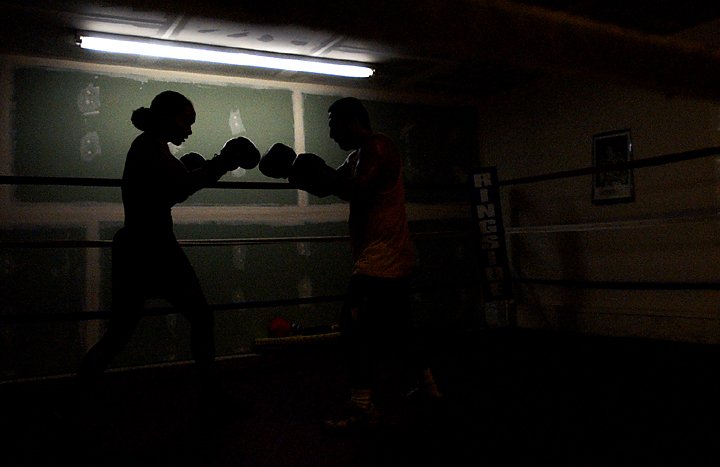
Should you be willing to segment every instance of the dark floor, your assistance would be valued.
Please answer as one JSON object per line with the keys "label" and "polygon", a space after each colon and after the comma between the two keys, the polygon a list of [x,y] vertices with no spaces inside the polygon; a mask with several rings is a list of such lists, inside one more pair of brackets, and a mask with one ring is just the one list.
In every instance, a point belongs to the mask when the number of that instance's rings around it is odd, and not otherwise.
{"label": "dark floor", "polygon": [[385,415],[384,424],[372,431],[349,436],[323,432],[320,421],[342,405],[348,393],[336,344],[298,345],[263,353],[262,357],[223,361],[220,366],[225,398],[216,399],[222,410],[211,412],[198,402],[188,367],[135,370],[107,375],[106,392],[94,399],[78,399],[69,380],[58,380],[0,385],[0,427],[4,432],[0,458],[1,466],[269,466],[536,466],[720,466],[720,384],[718,380],[719,347],[639,340],[575,336],[541,332],[499,330],[453,335],[434,343],[436,373],[447,398],[443,406],[434,406],[404,397],[405,385],[396,368],[388,366],[379,403]]}

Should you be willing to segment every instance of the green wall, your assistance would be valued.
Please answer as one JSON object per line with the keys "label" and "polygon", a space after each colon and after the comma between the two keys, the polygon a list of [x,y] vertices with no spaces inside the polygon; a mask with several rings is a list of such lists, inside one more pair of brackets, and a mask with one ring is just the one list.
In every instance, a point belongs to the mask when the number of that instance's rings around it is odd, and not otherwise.
{"label": "green wall", "polygon": [[[193,151],[210,158],[233,136],[247,136],[264,152],[276,141],[292,145],[294,140],[291,91],[284,90],[254,89],[228,85],[215,85],[163,82],[93,74],[84,72],[23,68],[16,71],[14,101],[15,175],[121,178],[128,146],[139,133],[130,120],[133,110],[143,106],[148,107],[156,94],[168,89],[181,92],[193,102],[197,115],[192,135],[179,150],[179,155]],[[50,201],[99,201],[120,202],[119,190],[112,188],[51,186],[19,186],[16,192],[16,199],[29,202]],[[296,193],[291,190],[211,190],[200,191],[187,201],[191,204],[284,204],[296,202]],[[81,144],[86,135],[95,132],[100,153],[86,161],[81,153]],[[79,103],[83,101],[89,85],[98,90],[98,105],[94,111],[84,113]],[[269,181],[258,170],[252,170],[239,177],[227,173],[222,179],[229,181]],[[233,133],[230,121],[232,115],[239,115],[245,131]]]}
{"label": "green wall", "polygon": [[[192,135],[178,151],[178,155],[193,151],[210,158],[233,136],[245,136],[252,139],[263,154],[275,141],[294,146],[292,94],[289,90],[249,88],[240,86],[181,83],[103,75],[77,71],[63,71],[35,68],[21,68],[15,71],[14,114],[14,169],[16,175],[121,178],[127,148],[139,132],[130,122],[131,111],[142,106],[149,106],[153,97],[168,88],[185,94],[195,105],[197,116]],[[380,102],[365,100],[375,129],[393,138],[403,153],[409,201],[426,202],[448,201],[448,192],[417,190],[417,185],[463,186],[477,152],[477,117],[475,108]],[[305,94],[303,98],[306,151],[318,154],[332,166],[340,165],[347,155],[328,137],[327,108],[338,96]],[[22,185],[17,188],[15,195],[18,200],[29,202],[120,202],[119,191],[113,188]],[[208,189],[194,195],[186,202],[190,204],[251,204],[272,205],[297,203],[297,194],[292,190],[224,190]],[[241,176],[226,174],[224,181],[271,181],[254,168]],[[311,203],[338,203],[335,197],[319,199],[313,197]],[[232,116],[239,116],[243,126],[231,126]],[[90,105],[86,105],[88,89],[96,92]]]}

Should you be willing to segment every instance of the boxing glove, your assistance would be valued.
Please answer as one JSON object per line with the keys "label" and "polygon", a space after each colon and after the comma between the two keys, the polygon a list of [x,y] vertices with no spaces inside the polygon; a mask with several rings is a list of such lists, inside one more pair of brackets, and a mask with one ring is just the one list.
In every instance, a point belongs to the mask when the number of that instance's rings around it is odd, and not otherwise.
{"label": "boxing glove", "polygon": [[205,165],[206,161],[204,157],[198,153],[194,152],[191,152],[184,155],[180,158],[181,161],[188,171],[196,170],[201,168]]}
{"label": "boxing glove", "polygon": [[275,143],[261,159],[259,163],[259,170],[265,175],[272,178],[285,179],[290,175],[291,168],[296,157],[295,151],[288,146],[281,143]]}
{"label": "boxing glove", "polygon": [[251,169],[257,166],[261,158],[260,153],[256,146],[248,138],[242,137],[237,137],[227,141],[219,153],[212,160],[218,169],[226,172],[234,170],[240,167],[247,170]]}
{"label": "boxing glove", "polygon": [[303,153],[298,155],[292,165],[288,179],[291,185],[299,189],[319,197],[324,197],[336,193],[340,182],[336,170],[327,165],[323,159],[316,155],[311,153]]}

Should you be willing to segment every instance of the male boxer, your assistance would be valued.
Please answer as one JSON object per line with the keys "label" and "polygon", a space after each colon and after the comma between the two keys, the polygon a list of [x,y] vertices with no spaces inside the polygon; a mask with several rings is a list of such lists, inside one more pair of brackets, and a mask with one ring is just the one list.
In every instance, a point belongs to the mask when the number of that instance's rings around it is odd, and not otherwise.
{"label": "male boxer", "polygon": [[326,422],[327,428],[345,430],[371,425],[377,422],[378,413],[373,402],[374,374],[378,362],[391,347],[392,342],[402,342],[411,364],[419,374],[421,392],[435,398],[441,397],[421,348],[415,346],[410,308],[410,282],[415,264],[414,249],[410,238],[406,212],[401,153],[387,136],[373,132],[367,111],[359,100],[345,97],[333,103],[328,110],[330,136],[342,149],[351,152],[337,170],[332,170],[317,156],[310,154],[296,155],[286,146],[273,147],[260,161],[259,168],[265,175],[288,179],[294,186],[319,196],[335,195],[349,202],[350,211],[348,223],[351,240],[353,265],[346,298],[341,315],[341,331],[351,377],[351,396],[347,413]]}

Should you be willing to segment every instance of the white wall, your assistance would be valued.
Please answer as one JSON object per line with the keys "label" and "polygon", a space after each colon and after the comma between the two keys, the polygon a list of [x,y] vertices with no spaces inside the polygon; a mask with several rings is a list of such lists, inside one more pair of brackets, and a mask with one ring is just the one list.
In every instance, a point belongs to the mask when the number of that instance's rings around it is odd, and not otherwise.
{"label": "white wall", "polygon": [[[630,203],[597,206],[591,202],[591,175],[502,187],[503,207],[513,274],[524,278],[596,281],[663,282],[701,282],[720,283],[720,228],[718,210],[720,157],[710,157],[663,166],[634,169],[635,200]],[[481,128],[481,158],[486,165],[497,165],[500,180],[587,167],[592,164],[592,136],[598,133],[630,128],[634,160],[720,145],[720,106],[715,102],[676,97],[582,78],[548,77],[488,100],[483,104]],[[594,334],[647,337],[694,342],[720,342],[720,292],[697,290],[611,290],[524,285],[517,287],[518,325],[525,327],[550,327]]]}

